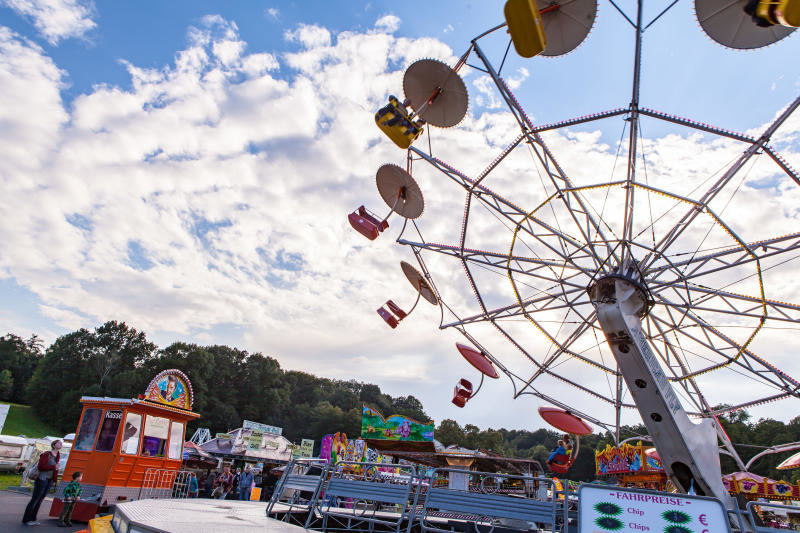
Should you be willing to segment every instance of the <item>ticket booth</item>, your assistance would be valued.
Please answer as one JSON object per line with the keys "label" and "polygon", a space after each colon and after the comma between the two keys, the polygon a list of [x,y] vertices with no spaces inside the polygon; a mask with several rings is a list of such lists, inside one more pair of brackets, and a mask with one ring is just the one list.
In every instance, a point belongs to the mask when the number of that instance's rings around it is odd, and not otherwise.
{"label": "ticket booth", "polygon": [[100,507],[138,499],[147,478],[152,480],[154,472],[180,471],[187,422],[200,416],[192,411],[193,391],[188,377],[178,370],[170,369],[159,373],[149,384],[144,394],[135,399],[100,397],[81,397],[83,408],[72,449],[50,510],[50,516],[59,517],[63,504],[63,491],[75,471],[83,472],[81,500],[74,507],[73,520],[87,521],[95,515]]}

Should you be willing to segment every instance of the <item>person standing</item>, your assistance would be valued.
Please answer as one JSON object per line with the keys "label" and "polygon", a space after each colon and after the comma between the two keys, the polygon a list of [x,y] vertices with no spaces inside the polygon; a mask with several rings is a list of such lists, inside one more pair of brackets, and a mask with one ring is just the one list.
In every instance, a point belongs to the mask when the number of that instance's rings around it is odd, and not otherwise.
{"label": "person standing", "polygon": [[217,474],[214,472],[210,472],[206,477],[204,483],[204,487],[205,491],[204,496],[206,498],[212,498],[212,492],[215,485],[214,484]]}
{"label": "person standing", "polygon": [[196,475],[192,472],[189,473],[188,488],[188,498],[198,498],[199,494],[199,486],[198,481]]}
{"label": "person standing", "polygon": [[22,519],[22,523],[29,526],[40,525],[36,519],[40,506],[52,485],[57,481],[58,467],[60,456],[59,450],[62,448],[62,440],[56,440],[51,443],[51,450],[42,453],[37,464],[37,468],[39,473],[34,482],[31,499],[27,505]]}
{"label": "person standing", "polygon": [[239,500],[244,501],[249,501],[252,487],[254,482],[254,476],[249,465],[247,465],[244,472],[240,475],[239,482]]}
{"label": "person standing", "polygon": [[231,490],[234,494],[238,494],[239,480],[242,472],[242,468],[237,468],[234,474],[233,480],[233,484]]}
{"label": "person standing", "polygon": [[217,476],[214,482],[215,487],[212,493],[212,498],[224,500],[231,489],[233,484],[233,475],[230,471],[230,466],[225,466],[222,473]]}
{"label": "person standing", "polygon": [[58,524],[59,527],[72,527],[71,517],[75,504],[80,498],[82,491],[80,483],[82,479],[82,473],[78,471],[72,473],[72,481],[66,485],[63,494],[63,505]]}

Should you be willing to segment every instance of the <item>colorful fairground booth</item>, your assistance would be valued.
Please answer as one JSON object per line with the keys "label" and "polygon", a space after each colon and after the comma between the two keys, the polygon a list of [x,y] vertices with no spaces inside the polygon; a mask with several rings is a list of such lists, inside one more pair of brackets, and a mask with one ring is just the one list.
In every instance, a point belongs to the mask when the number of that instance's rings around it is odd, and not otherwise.
{"label": "colorful fairground booth", "polygon": [[193,392],[188,377],[178,370],[170,369],[159,373],[149,384],[144,394],[135,399],[100,397],[81,397],[83,408],[73,447],[50,510],[50,516],[59,516],[63,505],[63,492],[67,482],[71,480],[73,472],[83,472],[82,495],[73,512],[73,520],[89,521],[100,508],[139,498],[143,486],[154,473],[160,475],[179,471],[181,467],[186,424],[201,415],[192,412]]}
{"label": "colorful fairground booth", "polygon": [[608,445],[604,450],[595,453],[595,460],[596,468],[595,473],[596,477],[616,476],[618,485],[653,489],[662,491],[667,490],[667,477],[655,448],[651,447],[646,447],[639,441],[636,445],[624,443],[617,447]]}

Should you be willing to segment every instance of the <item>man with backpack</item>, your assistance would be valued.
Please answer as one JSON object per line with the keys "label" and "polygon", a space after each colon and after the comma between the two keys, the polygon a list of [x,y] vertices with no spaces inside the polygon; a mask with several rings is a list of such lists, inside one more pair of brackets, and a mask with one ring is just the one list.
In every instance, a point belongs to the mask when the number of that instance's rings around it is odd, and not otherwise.
{"label": "man with backpack", "polygon": [[62,440],[56,440],[51,443],[51,450],[41,454],[37,463],[31,470],[28,475],[29,479],[35,479],[31,499],[26,507],[24,515],[22,519],[22,523],[29,526],[40,525],[36,519],[40,505],[49,491],[50,487],[56,483],[57,479],[60,456],[59,450],[62,448]]}

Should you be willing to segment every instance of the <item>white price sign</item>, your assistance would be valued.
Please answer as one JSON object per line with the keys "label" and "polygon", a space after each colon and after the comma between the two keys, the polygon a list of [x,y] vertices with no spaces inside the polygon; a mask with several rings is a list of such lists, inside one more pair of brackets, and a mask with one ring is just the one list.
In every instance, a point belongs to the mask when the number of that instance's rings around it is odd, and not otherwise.
{"label": "white price sign", "polygon": [[694,533],[730,533],[730,527],[723,504],[718,500],[711,498],[645,490],[620,488],[601,485],[584,484],[579,488],[579,533],[651,533],[668,531]]}

